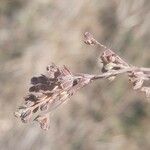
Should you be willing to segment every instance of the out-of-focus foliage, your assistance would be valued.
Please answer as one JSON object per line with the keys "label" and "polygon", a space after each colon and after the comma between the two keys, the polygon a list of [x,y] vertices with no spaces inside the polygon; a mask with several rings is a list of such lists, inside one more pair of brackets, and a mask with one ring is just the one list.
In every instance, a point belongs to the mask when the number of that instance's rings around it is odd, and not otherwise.
{"label": "out-of-focus foliage", "polygon": [[115,50],[129,62],[138,66],[150,67],[150,56],[149,52],[150,42],[150,1],[148,0],[68,0],[0,0],[0,97],[0,149],[7,150],[29,150],[33,149],[40,150],[46,150],[50,149],[55,150],[92,150],[113,150],[126,150],[127,147],[130,150],[150,150],[150,105],[143,96],[132,91],[124,78],[121,78],[111,83],[107,81],[100,81],[86,87],[76,94],[63,106],[52,112],[50,130],[44,133],[36,124],[25,125],[14,118],[13,113],[18,105],[22,103],[22,97],[26,94],[29,83],[30,77],[34,75],[38,75],[44,72],[47,65],[52,62],[61,65],[65,64],[75,72],[99,73],[96,58],[99,54],[98,50],[93,50],[93,48],[83,44],[82,39],[82,34],[87,30],[95,34],[98,40],[109,47]]}

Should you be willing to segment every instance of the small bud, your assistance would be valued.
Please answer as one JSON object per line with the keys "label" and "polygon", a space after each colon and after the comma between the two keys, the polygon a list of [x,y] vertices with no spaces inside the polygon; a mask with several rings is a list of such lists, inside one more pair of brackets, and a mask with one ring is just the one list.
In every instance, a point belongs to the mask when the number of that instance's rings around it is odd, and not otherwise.
{"label": "small bud", "polygon": [[85,40],[84,42],[89,45],[93,45],[97,42],[96,41],[93,37],[91,33],[87,32],[84,34]]}

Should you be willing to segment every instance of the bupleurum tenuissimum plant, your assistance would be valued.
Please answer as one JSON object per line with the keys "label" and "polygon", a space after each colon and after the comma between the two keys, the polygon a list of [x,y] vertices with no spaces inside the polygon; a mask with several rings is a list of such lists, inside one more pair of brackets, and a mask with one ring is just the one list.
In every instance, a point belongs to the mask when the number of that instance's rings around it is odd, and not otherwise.
{"label": "bupleurum tenuissimum plant", "polygon": [[24,99],[24,105],[20,106],[15,114],[16,117],[20,118],[22,122],[26,123],[32,121],[37,121],[42,129],[47,130],[49,127],[49,115],[51,111],[63,103],[69,98],[77,91],[88,84],[96,80],[101,79],[107,79],[112,81],[119,75],[124,74],[129,77],[129,81],[132,85],[134,90],[136,90],[145,93],[147,98],[150,98],[150,87],[144,85],[146,81],[150,80],[150,68],[137,67],[129,64],[117,55],[113,50],[109,49],[100,43],[87,31],[84,35],[84,42],[89,45],[96,45],[102,47],[103,51],[99,58],[98,58],[102,65],[101,71],[102,73],[98,75],[90,74],[77,73],[73,73],[65,66],[59,67],[54,64],[47,67],[47,74],[43,74],[37,77],[31,77],[31,86],[29,89],[29,93]]}

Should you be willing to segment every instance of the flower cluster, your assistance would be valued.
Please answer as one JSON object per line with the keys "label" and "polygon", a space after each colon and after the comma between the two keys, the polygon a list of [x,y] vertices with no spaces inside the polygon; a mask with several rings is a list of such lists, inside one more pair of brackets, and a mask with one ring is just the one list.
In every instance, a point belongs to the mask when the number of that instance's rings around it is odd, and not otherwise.
{"label": "flower cluster", "polygon": [[[144,86],[144,82],[149,80],[149,77],[144,73],[147,73],[143,71],[139,68],[132,66],[127,63],[121,58],[111,50],[107,49],[108,50],[105,50],[102,54],[100,58],[100,60],[103,66],[101,70],[103,72],[108,72],[120,70],[126,69],[128,68],[132,70],[130,71],[128,71],[128,75],[130,83],[132,83],[133,89],[136,90],[140,90],[141,92],[145,92],[147,97],[149,97],[150,95],[150,88]],[[116,75],[109,77],[108,79],[112,81],[113,80],[116,78]]]}
{"label": "flower cluster", "polygon": [[[141,68],[133,66],[129,64],[116,54],[113,50],[109,49],[105,46],[100,43],[94,39],[94,37],[88,32],[87,31],[84,35],[85,39],[85,43],[89,45],[97,45],[103,48],[104,48],[104,50],[101,55],[100,54],[99,61],[100,61],[102,65],[101,72],[104,73],[110,73],[110,76],[106,74],[105,74],[110,81],[114,80],[118,74],[123,73],[127,73],[127,74],[129,78],[130,84],[131,82],[134,90],[138,90],[145,93],[146,95],[146,97],[150,97],[150,87],[146,86],[145,85],[144,83],[150,80],[150,68]],[[101,75],[100,76],[101,78]]]}

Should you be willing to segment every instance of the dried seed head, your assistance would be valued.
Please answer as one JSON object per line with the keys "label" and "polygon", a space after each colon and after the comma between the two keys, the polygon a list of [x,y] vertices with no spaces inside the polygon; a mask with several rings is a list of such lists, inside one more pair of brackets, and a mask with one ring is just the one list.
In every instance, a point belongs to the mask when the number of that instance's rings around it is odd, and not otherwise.
{"label": "dried seed head", "polygon": [[24,107],[16,113],[16,116],[20,117],[23,123],[24,122],[25,123],[29,121],[33,116],[33,112],[35,116],[37,113],[38,115],[35,120],[37,120],[40,124],[41,128],[46,129],[48,128],[47,119],[48,121],[47,117],[42,118],[44,117],[39,116],[40,113],[45,113],[52,109],[48,109],[54,107],[54,108],[63,103],[67,98],[71,96],[79,89],[90,82],[90,76],[77,76],[73,75],[69,69],[65,66],[61,68],[57,67],[57,66],[53,64],[47,68],[48,74],[46,75],[42,75],[37,77],[33,77],[31,80],[31,87],[29,88],[29,92],[30,92],[25,98],[25,107]]}
{"label": "dried seed head", "polygon": [[[102,64],[102,72],[106,72],[104,73],[99,75],[79,74],[72,74],[70,70],[65,66],[61,67],[63,68],[58,67],[54,64],[51,65],[47,67],[47,74],[45,75],[39,75],[41,76],[31,78],[31,86],[29,89],[29,94],[24,98],[25,100],[24,105],[20,107],[16,113],[15,112],[15,116],[21,119],[23,123],[29,122],[31,118],[32,118],[40,124],[41,128],[45,130],[49,129],[49,119],[47,112],[57,107],[67,100],[67,98],[69,98],[77,91],[81,88],[88,84],[92,81],[98,79],[106,78],[110,80],[114,80],[118,74],[125,73],[128,75],[129,79],[133,86],[133,89],[136,90],[140,91],[145,92],[146,96],[150,98],[150,87],[144,87],[143,85],[145,80],[149,80],[150,79],[150,75],[148,74],[150,69],[148,68],[136,68],[132,66],[131,66],[122,59],[115,53],[114,52],[95,40],[93,36],[88,32],[87,31],[84,35],[85,39],[85,43],[89,45],[93,45],[97,44],[105,49],[99,59]],[[35,120],[32,116],[36,115]],[[43,116],[40,114],[45,114]],[[145,71],[140,71],[143,70]]]}

